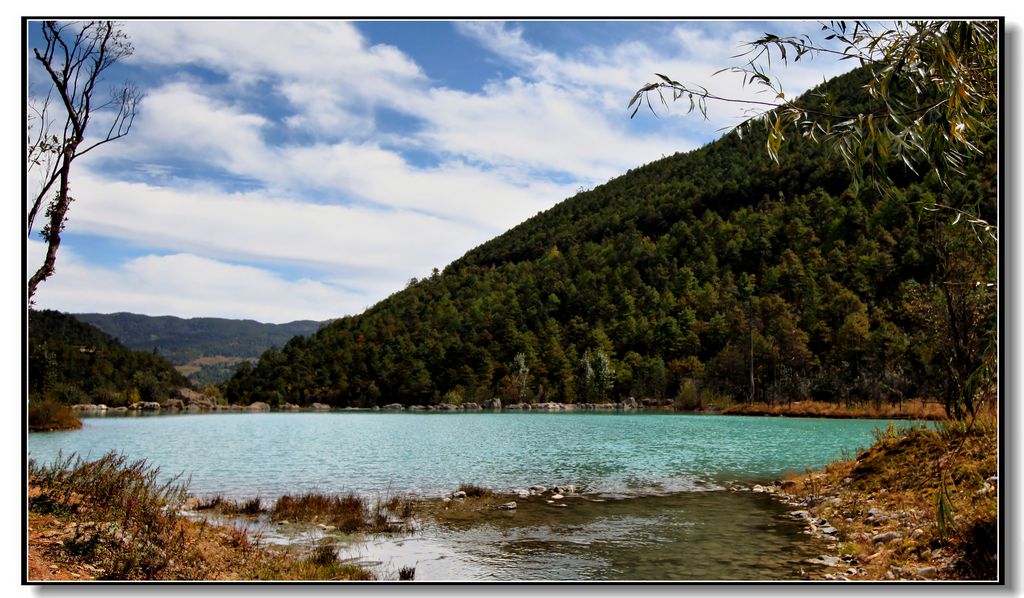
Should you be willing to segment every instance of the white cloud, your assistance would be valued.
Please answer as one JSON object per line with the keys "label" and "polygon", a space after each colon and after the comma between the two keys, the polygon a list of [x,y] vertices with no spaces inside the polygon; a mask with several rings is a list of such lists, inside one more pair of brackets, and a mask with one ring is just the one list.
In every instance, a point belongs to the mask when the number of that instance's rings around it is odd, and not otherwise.
{"label": "white cloud", "polygon": [[[212,317],[245,318],[277,323],[306,319],[323,320],[362,310],[370,304],[365,296],[325,282],[307,279],[289,280],[264,269],[227,263],[187,253],[164,255],[147,255],[127,260],[115,267],[106,268],[88,264],[67,247],[62,247],[55,276],[41,284],[36,299],[38,309],[53,308],[68,312],[110,312],[123,311],[152,315],[176,315],[180,317]],[[39,241],[29,241],[29,257],[31,264],[40,261],[46,247]]]}
{"label": "white cloud", "polygon": [[[655,71],[704,82],[750,33],[735,25],[716,37],[683,23],[669,39],[676,47],[655,51],[645,40],[582,48],[566,56],[530,44],[519,31],[498,22],[458,23],[459,29],[516,67],[519,76],[493,80],[475,92],[437,86],[413,59],[391,45],[372,45],[353,24],[340,21],[134,21],[126,24],[137,49],[130,62],[158,73],[159,83],[149,89],[132,134],[76,163],[69,231],[125,240],[143,251],[172,255],[138,259],[113,270],[79,265],[106,283],[112,305],[136,297],[167,305],[175,300],[148,292],[143,272],[164,271],[171,279],[192,281],[182,286],[195,305],[212,306],[193,286],[210,284],[229,309],[234,300],[243,311],[279,300],[285,288],[309,298],[322,296],[333,317],[361,308],[401,288],[407,279],[442,267],[471,248],[572,194],[578,186],[591,186],[658,157],[698,146],[726,117],[713,111],[714,122],[669,118],[657,130],[628,119],[625,101]],[[382,107],[418,121],[416,129],[381,135],[373,116]],[[294,266],[316,274],[324,288],[278,278],[270,270]],[[240,279],[244,273],[260,283],[230,295],[217,281]],[[97,304],[102,295],[85,275],[75,279]],[[429,165],[415,162],[408,149],[433,155]],[[734,78],[724,93],[746,93]],[[160,184],[130,183],[142,173]],[[331,293],[356,290],[340,299]],[[267,268],[230,264],[239,261]]]}
{"label": "white cloud", "polygon": [[[597,99],[606,112],[622,110],[633,93],[644,84],[656,80],[654,73],[661,73],[687,84],[700,85],[723,97],[747,100],[766,100],[758,87],[743,85],[743,77],[730,73],[714,74],[725,67],[745,65],[745,59],[733,57],[745,51],[747,43],[763,34],[742,21],[733,23],[720,23],[719,35],[710,34],[705,24],[700,22],[682,23],[673,27],[668,37],[673,43],[670,50],[657,50],[644,41],[630,41],[607,47],[596,45],[580,49],[572,56],[561,56],[534,46],[524,39],[522,30],[499,22],[469,22],[459,24],[458,29],[508,61],[532,79],[576,91],[579,95]],[[784,89],[791,95],[797,95],[821,83],[823,74],[828,78],[849,70],[854,64],[827,59],[812,61],[805,58],[803,63],[791,62],[782,68],[777,68],[771,73],[785,83]],[[737,124],[745,115],[743,107],[721,103],[712,105],[704,131],[710,131]],[[689,102],[679,102],[666,109],[658,105],[661,115],[685,116]],[[800,23],[787,23],[786,30],[800,27]],[[691,113],[687,118],[695,121],[701,117]],[[818,26],[809,24],[808,29],[816,30]],[[697,128],[700,122],[690,123]]]}
{"label": "white cloud", "polygon": [[297,265],[324,271],[351,270],[374,271],[399,282],[405,278],[404,271],[423,272],[432,267],[442,267],[471,246],[491,236],[490,232],[410,211],[388,211],[356,206],[313,204],[270,196],[260,192],[230,193],[199,187],[178,189],[94,178],[83,171],[77,178],[76,195],[80,198],[70,213],[71,225],[76,233],[109,236],[144,246],[183,250],[224,259],[259,261]]}

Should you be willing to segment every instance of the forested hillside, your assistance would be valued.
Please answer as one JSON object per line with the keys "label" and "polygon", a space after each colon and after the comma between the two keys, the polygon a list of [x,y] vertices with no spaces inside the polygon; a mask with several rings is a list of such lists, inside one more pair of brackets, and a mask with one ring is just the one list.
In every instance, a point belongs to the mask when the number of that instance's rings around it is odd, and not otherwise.
{"label": "forested hillside", "polygon": [[269,348],[282,346],[294,336],[312,334],[324,323],[308,320],[297,321],[281,324],[262,323],[252,320],[241,320],[218,318],[193,318],[185,319],[172,316],[150,316],[128,313],[101,314],[100,313],[73,314],[77,319],[92,325],[117,339],[130,349],[145,351],[156,350],[199,386],[219,382],[229,377],[240,362],[256,358]]}
{"label": "forested hillside", "polygon": [[[967,165],[968,175],[939,184],[933,177],[895,172],[896,187],[883,194],[874,188],[852,189],[847,171],[819,146],[796,138],[784,144],[778,165],[768,158],[762,134],[730,134],[701,149],[659,160],[566,200],[356,316],[338,319],[314,334],[265,353],[254,368],[245,364],[223,388],[230,401],[321,402],[339,406],[479,401],[495,396],[504,400],[590,402],[629,396],[696,404],[708,398],[777,402],[810,398],[827,401],[895,401],[920,396],[953,402],[988,351],[994,351],[996,276],[995,243],[949,209],[927,210],[934,202],[952,207],[980,205],[984,219],[996,223],[996,165],[993,139],[983,162]],[[858,71],[825,84],[850,113],[861,109],[863,76]]]}
{"label": "forested hillside", "polygon": [[124,406],[139,401],[161,401],[175,397],[179,388],[189,386],[189,382],[166,361],[152,352],[132,351],[107,334],[66,314],[49,310],[37,311],[29,311],[29,399],[52,399],[65,404],[90,403],[107,405],[111,407]]}

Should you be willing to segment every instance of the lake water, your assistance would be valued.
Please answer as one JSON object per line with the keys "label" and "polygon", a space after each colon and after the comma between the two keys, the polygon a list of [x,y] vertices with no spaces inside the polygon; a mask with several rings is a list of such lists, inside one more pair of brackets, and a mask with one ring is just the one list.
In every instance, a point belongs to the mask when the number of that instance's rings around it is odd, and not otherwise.
{"label": "lake water", "polygon": [[821,548],[809,545],[799,525],[785,518],[785,507],[762,495],[725,490],[736,484],[750,484],[825,465],[872,443],[872,430],[885,427],[889,421],[751,417],[642,413],[422,413],[338,412],[330,413],[274,413],[85,418],[82,430],[29,434],[29,457],[48,464],[61,452],[96,458],[112,450],[158,465],[162,472],[189,475],[192,494],[267,498],[313,490],[329,493],[353,491],[375,497],[400,492],[439,498],[467,482],[502,490],[535,485],[575,484],[585,496],[556,511],[540,499],[525,500],[512,515],[488,513],[470,521],[423,526],[410,536],[373,538],[347,547],[344,554],[376,566],[384,575],[402,566],[416,566],[418,579],[789,579],[799,576],[800,563]]}

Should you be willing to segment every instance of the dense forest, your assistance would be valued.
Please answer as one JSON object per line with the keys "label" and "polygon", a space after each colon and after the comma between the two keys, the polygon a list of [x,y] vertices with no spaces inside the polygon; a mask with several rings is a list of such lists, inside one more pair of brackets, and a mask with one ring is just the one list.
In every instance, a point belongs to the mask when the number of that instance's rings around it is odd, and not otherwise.
{"label": "dense forest", "polygon": [[[967,175],[940,183],[934,176],[894,171],[895,186],[885,190],[853,186],[847,170],[820,146],[801,139],[788,140],[775,164],[765,152],[765,136],[753,131],[741,137],[734,132],[697,150],[656,161],[564,201],[387,298],[360,315],[337,319],[309,337],[295,337],[281,348],[267,351],[253,368],[246,364],[222,388],[230,401],[367,406],[396,402],[415,404],[485,400],[595,402],[633,395],[693,407],[710,400],[779,402],[812,398],[830,402],[895,401],[916,397],[940,400],[955,409],[981,367],[995,359],[996,243],[949,208],[977,207],[988,222],[997,222],[995,139],[985,149],[985,160],[967,165]],[[852,114],[866,107],[862,72],[854,72],[823,85]]]}
{"label": "dense forest", "polygon": [[157,351],[200,387],[229,378],[240,362],[257,358],[269,348],[282,346],[294,336],[312,334],[324,323],[308,320],[297,321],[281,324],[262,323],[255,321],[205,317],[184,319],[172,316],[149,316],[122,312],[110,314],[87,313],[73,315],[78,319],[91,325],[112,336],[131,349],[143,351]]}
{"label": "dense forest", "polygon": [[161,401],[176,397],[179,388],[190,386],[189,382],[166,361],[154,352],[132,351],[107,334],[67,314],[49,310],[31,310],[28,317],[29,343],[28,379],[30,399],[51,399],[68,405],[82,403],[105,404],[111,407],[125,406],[138,401]]}

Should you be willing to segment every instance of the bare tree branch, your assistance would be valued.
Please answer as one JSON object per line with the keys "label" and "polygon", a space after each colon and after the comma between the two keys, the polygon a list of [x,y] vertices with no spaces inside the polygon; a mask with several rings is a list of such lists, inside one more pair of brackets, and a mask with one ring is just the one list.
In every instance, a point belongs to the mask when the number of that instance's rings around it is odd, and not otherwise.
{"label": "bare tree branch", "polygon": [[[44,165],[38,189],[30,199],[25,236],[31,237],[35,221],[44,203],[50,198],[45,211],[46,223],[40,232],[47,244],[47,251],[43,263],[28,281],[27,291],[30,303],[39,284],[54,273],[56,259],[72,198],[70,194],[70,174],[73,161],[96,147],[129,134],[143,95],[128,82],[112,95],[110,100],[99,105],[94,104],[94,95],[105,71],[122,59],[132,55],[133,48],[125,33],[112,21],[92,21],[84,23],[61,23],[47,20],[40,25],[45,44],[43,49],[33,48],[34,55],[49,77],[50,88],[42,108],[34,111],[40,127],[34,141],[29,137],[28,170]],[[93,114],[109,108],[117,110],[105,135],[85,146],[88,126]],[[49,100],[55,91],[64,115],[63,130],[60,138],[50,133]]]}

